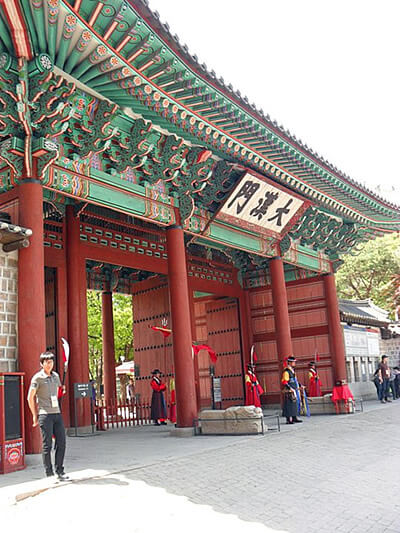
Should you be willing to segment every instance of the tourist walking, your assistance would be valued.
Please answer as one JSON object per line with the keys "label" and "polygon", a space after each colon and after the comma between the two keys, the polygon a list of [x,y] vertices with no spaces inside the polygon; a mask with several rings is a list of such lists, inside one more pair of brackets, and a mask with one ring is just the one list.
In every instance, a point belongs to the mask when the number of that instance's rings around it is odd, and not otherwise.
{"label": "tourist walking", "polygon": [[134,404],[135,396],[135,388],[134,381],[132,377],[130,377],[128,383],[126,387],[126,398],[128,403],[132,405]]}
{"label": "tourist walking", "polygon": [[382,380],[380,370],[378,365],[378,367],[373,374],[373,378],[372,381],[373,381],[376,388],[376,391],[378,400],[380,400],[380,392]]}
{"label": "tourist walking", "polygon": [[397,398],[395,382],[396,378],[396,371],[392,368],[390,368],[389,387],[389,391],[391,392],[393,400],[394,400]]}
{"label": "tourist walking", "polygon": [[380,373],[380,382],[379,399],[381,403],[392,402],[389,398],[389,387],[390,369],[388,363],[388,355],[382,355],[380,364],[378,368]]}
{"label": "tourist walking", "polygon": [[53,353],[49,352],[45,352],[40,355],[40,362],[41,370],[35,374],[32,378],[28,394],[28,404],[33,417],[33,427],[39,425],[42,437],[42,457],[46,476],[53,476],[54,473],[51,456],[53,435],[55,440],[55,472],[60,482],[68,479],[64,471],[64,460],[66,445],[65,429],[60,409],[59,399],[65,391],[65,387],[61,386],[61,382],[58,374],[53,370],[55,357]]}
{"label": "tourist walking", "polygon": [[396,398],[400,398],[400,368],[397,366],[393,368],[395,375],[395,384]]}

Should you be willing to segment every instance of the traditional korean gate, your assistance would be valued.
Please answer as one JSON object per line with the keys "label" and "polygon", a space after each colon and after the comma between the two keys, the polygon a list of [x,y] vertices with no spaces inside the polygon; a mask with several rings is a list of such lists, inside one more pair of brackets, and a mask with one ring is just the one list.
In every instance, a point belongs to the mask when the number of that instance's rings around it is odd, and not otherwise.
{"label": "traditional korean gate", "polygon": [[[212,301],[206,304],[207,342],[216,352],[218,357],[215,367],[215,377],[221,378],[222,407],[225,408],[234,405],[242,404],[244,400],[243,383],[243,371],[238,306],[237,300],[233,298],[225,298]],[[200,379],[204,379],[203,375],[200,372]],[[208,382],[210,382],[209,376],[207,376]]]}
{"label": "traditional korean gate", "polygon": [[153,326],[161,326],[164,318],[169,322],[167,327],[171,327],[169,305],[169,296],[167,279],[163,277],[157,277],[137,284],[133,296],[133,325],[135,366],[137,370],[137,375],[135,381],[135,393],[139,395],[140,403],[150,399],[151,395],[150,379],[152,370],[158,368],[170,377],[173,375],[172,337],[165,338],[165,352],[164,349],[164,336],[159,332],[150,328]]}

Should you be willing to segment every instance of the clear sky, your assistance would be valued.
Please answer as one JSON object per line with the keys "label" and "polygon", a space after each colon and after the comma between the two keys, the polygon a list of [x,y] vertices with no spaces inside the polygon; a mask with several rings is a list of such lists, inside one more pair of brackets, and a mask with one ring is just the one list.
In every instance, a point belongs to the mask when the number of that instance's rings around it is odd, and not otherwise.
{"label": "clear sky", "polygon": [[[400,83],[399,79],[400,23],[400,0],[149,0],[150,8],[159,12],[161,21],[169,24],[171,33],[178,35],[181,43],[188,45],[190,54],[194,54],[228,84],[230,83],[253,103],[341,170],[354,179],[370,188],[380,185],[387,196],[393,185],[400,192],[400,171],[396,161],[400,146]],[[390,199],[400,204],[400,194],[391,195]]]}

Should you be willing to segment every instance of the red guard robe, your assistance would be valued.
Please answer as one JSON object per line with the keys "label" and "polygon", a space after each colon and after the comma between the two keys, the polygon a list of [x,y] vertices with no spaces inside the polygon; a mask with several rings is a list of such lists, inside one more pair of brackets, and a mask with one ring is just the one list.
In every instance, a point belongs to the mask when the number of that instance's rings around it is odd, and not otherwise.
{"label": "red guard robe", "polygon": [[151,419],[155,421],[159,421],[161,422],[167,420],[167,412],[164,395],[164,391],[166,390],[166,384],[162,383],[160,379],[154,376],[151,381],[151,386],[153,390],[151,404]]}
{"label": "red guard robe", "polygon": [[245,377],[246,389],[246,398],[245,405],[253,405],[256,407],[261,407],[260,396],[265,392],[259,383],[255,374],[255,373],[250,370],[248,370]]}
{"label": "red guard robe", "polygon": [[316,370],[310,367],[308,376],[309,378],[309,397],[318,397],[322,396],[321,389],[321,382],[318,374]]}

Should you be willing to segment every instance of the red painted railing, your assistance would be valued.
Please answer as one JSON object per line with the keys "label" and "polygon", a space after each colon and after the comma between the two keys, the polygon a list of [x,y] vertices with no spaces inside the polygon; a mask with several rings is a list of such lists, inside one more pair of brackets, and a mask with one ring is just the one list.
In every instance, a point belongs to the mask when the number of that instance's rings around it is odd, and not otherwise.
{"label": "red painted railing", "polygon": [[140,402],[125,400],[108,400],[110,401],[101,400],[96,403],[95,410],[95,421],[97,430],[103,430],[112,429],[142,425],[146,425],[151,423],[150,412],[151,414],[151,408],[150,401],[145,400]]}

